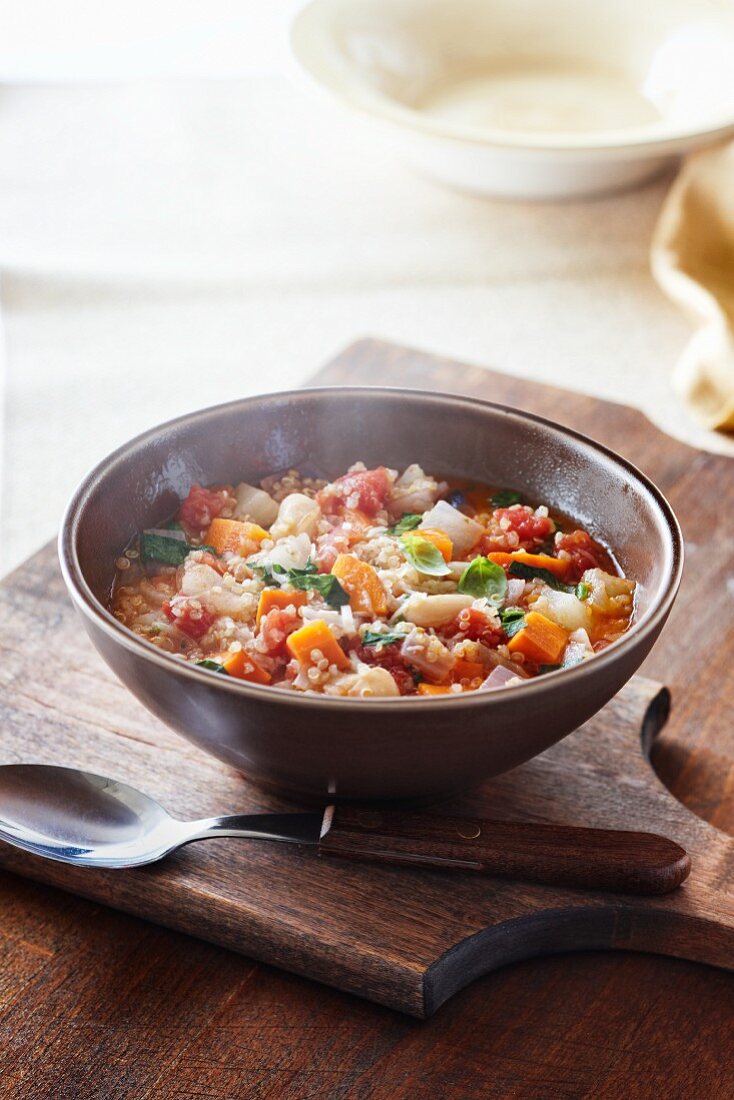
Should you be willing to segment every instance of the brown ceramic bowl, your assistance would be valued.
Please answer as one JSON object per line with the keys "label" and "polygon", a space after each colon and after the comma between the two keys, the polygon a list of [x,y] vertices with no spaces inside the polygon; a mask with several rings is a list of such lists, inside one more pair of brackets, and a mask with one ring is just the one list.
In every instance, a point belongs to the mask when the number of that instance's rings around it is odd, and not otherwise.
{"label": "brown ceramic bowl", "polygon": [[[94,645],[120,679],[162,722],[254,780],[295,796],[373,799],[437,798],[470,787],[543,751],[596,713],[637,670],[662,629],[676,594],[682,570],[682,541],[677,521],[661,493],[628,462],[584,437],[538,417],[500,406],[456,396],[367,388],[299,390],[247,399],[190,414],[139,436],[99,464],[80,485],[67,508],[60,537],[60,557],[65,580]],[[334,478],[356,460],[400,468],[417,461],[428,470],[516,488],[569,514],[613,549],[625,573],[638,581],[638,617],[627,634],[586,664],[538,678],[513,690],[449,697],[360,700],[302,695],[215,676],[153,648],[120,625],[106,608],[117,557],[136,531],[158,525],[173,513],[192,483],[252,481],[289,467]]]}

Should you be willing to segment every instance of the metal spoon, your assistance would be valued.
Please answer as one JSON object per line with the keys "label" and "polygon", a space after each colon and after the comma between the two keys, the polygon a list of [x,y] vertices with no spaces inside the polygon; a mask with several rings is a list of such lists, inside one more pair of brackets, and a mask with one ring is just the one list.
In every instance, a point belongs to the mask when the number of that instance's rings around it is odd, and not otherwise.
{"label": "metal spoon", "polygon": [[690,858],[676,843],[656,834],[583,828],[526,822],[482,821],[352,806],[327,807],[325,812],[225,816],[186,822],[171,817],[157,802],[129,785],[91,773],[62,767],[27,764],[0,766],[0,839],[36,855],[67,863],[100,868],[130,868],[159,860],[179,847],[196,840],[227,836],[287,842],[317,847],[319,854],[430,868],[474,871],[541,882],[638,893],[664,893],[677,887],[689,873]]}
{"label": "metal spoon", "polygon": [[317,844],[324,814],[274,814],[225,816],[186,822],[173,818],[153,799],[131,786],[93,773],[62,767],[29,764],[0,766],[0,839],[32,853],[58,861],[93,867],[120,868],[138,866],[157,861],[181,846],[196,840],[219,836],[232,836]]}

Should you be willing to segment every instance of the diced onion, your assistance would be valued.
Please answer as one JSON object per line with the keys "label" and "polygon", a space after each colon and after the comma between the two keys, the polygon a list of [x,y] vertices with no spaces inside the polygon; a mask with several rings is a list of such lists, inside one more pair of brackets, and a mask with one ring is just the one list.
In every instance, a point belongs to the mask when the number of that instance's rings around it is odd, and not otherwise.
{"label": "diced onion", "polygon": [[253,560],[260,564],[269,565],[278,565],[285,569],[303,569],[309,560],[312,548],[311,540],[306,533],[281,539],[271,550],[257,555]]}
{"label": "diced onion", "polygon": [[497,665],[483,682],[478,690],[483,690],[488,691],[507,686],[509,684],[514,681],[519,683],[520,679],[517,673],[501,665]]}
{"label": "diced onion", "polygon": [[558,591],[548,587],[544,587],[532,608],[568,631],[583,629],[589,626],[591,619],[591,611],[585,602],[580,601],[574,594]]}
{"label": "diced onion", "polygon": [[505,599],[505,604],[509,606],[515,606],[522,596],[525,588],[525,580],[516,578],[508,578],[507,585],[507,589]]}
{"label": "diced onion", "polygon": [[482,526],[459,511],[445,501],[439,501],[432,509],[423,515],[422,526],[441,530],[451,539],[455,553],[461,557],[476,545],[484,532]]}
{"label": "diced onion", "polygon": [[340,609],[341,623],[346,633],[351,634],[356,633],[356,625],[353,612],[351,606],[348,604],[344,604]]}

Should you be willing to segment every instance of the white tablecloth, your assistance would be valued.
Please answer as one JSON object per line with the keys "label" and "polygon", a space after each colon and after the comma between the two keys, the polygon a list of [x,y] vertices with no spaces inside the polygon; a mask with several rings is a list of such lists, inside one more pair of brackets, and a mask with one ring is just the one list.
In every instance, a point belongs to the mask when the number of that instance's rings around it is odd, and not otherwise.
{"label": "white tablecloth", "polygon": [[689,327],[651,280],[647,246],[669,179],[610,199],[574,204],[509,204],[452,193],[411,174],[350,116],[297,90],[283,77],[259,75],[241,79],[174,78],[97,84],[9,84],[0,90],[0,263],[5,340],[4,431],[0,564],[5,571],[53,536],[69,491],[91,464],[132,434],[186,410],[250,393],[297,385],[342,346],[360,335],[376,335],[638,406],[667,431],[698,446],[734,452],[734,442],[697,428],[669,388],[670,371],[689,334]]}

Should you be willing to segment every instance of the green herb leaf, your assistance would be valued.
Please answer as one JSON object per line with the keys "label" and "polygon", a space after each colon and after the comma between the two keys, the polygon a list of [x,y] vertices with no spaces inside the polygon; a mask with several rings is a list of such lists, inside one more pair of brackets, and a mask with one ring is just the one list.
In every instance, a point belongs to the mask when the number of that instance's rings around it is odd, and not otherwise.
{"label": "green herb leaf", "polygon": [[270,566],[250,561],[246,563],[253,571],[257,573],[266,584],[270,586],[279,587],[280,583]]}
{"label": "green herb leaf", "polygon": [[308,591],[312,590],[320,593],[329,606],[338,608],[350,602],[349,594],[344,590],[337,577],[331,574],[318,574],[317,565],[309,560],[305,567],[286,569],[277,563],[272,566],[252,562],[248,563],[270,586],[279,587],[286,583],[297,589]]}
{"label": "green herb leaf", "polygon": [[559,670],[563,667],[559,664],[540,664],[538,670],[539,674],[545,674]]}
{"label": "green herb leaf", "polygon": [[204,659],[196,662],[197,666],[204,668],[208,670],[227,675],[229,675],[223,665],[211,659]]}
{"label": "green herb leaf", "polygon": [[361,640],[363,646],[390,645],[403,641],[406,635],[401,633],[393,632],[388,632],[382,633],[371,631],[366,631]]}
{"label": "green herb leaf", "polygon": [[490,498],[491,504],[496,508],[506,508],[516,504],[522,503],[522,497],[520,493],[510,490],[500,490]]}
{"label": "green herb leaf", "polygon": [[401,537],[401,542],[404,554],[408,560],[417,570],[425,575],[438,577],[449,575],[451,571],[440,552],[434,544],[418,535],[406,534]]}
{"label": "green herb leaf", "polygon": [[399,536],[407,532],[411,531],[420,526],[423,518],[421,514],[409,513],[405,513],[399,521],[393,526],[388,528],[388,533]]}
{"label": "green herb leaf", "polygon": [[190,545],[184,540],[174,537],[167,537],[158,533],[144,532],[140,537],[140,554],[141,560],[145,565],[153,561],[176,566],[182,564],[191,552],[198,549],[207,550],[212,548],[203,546],[199,547]]}
{"label": "green herb leaf", "polygon": [[288,571],[288,582],[295,588],[302,590],[310,590],[317,591],[329,606],[336,608],[346,605],[350,602],[350,597],[340,583],[337,577],[332,574],[323,574],[319,575],[298,573],[294,571]]}
{"label": "green herb leaf", "polygon": [[520,608],[512,607],[504,609],[499,612],[500,621],[507,638],[511,638],[521,630],[525,625],[525,612]]}
{"label": "green herb leaf", "polygon": [[485,597],[496,604],[500,604],[507,591],[507,579],[503,568],[485,557],[477,556],[462,573],[458,583],[458,591],[479,598]]}
{"label": "green herb leaf", "polygon": [[590,585],[584,582],[579,582],[574,589],[576,597],[580,600],[586,600],[591,595],[592,589]]}
{"label": "green herb leaf", "polygon": [[511,576],[521,578],[525,580],[541,580],[550,587],[557,590],[569,593],[574,591],[574,588],[561,582],[555,575],[548,570],[528,565],[519,561],[513,561],[508,569]]}
{"label": "green herb leaf", "polygon": [[[301,577],[314,575],[318,573],[318,568],[315,563],[309,560],[304,568],[293,568],[287,571],[290,579],[292,579],[295,575]],[[279,572],[284,571],[280,566]]]}

